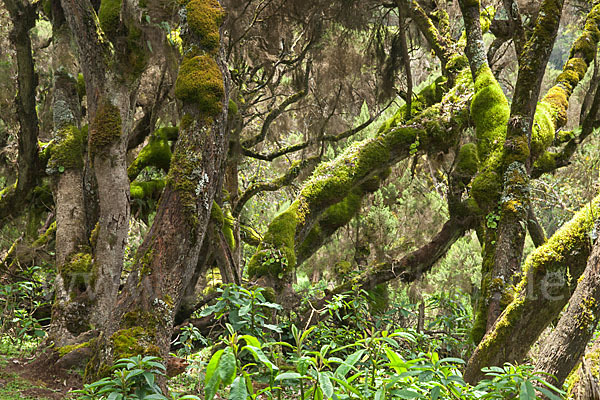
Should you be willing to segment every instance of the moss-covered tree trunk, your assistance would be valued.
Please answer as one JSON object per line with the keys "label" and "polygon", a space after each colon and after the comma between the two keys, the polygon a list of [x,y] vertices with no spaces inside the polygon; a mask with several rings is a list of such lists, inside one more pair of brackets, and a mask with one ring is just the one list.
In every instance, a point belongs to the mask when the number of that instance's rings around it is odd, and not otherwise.
{"label": "moss-covered tree trunk", "polygon": [[552,383],[561,388],[564,381],[583,355],[587,344],[592,337],[600,316],[600,245],[596,243],[589,258],[583,276],[578,281],[576,290],[570,298],[568,308],[561,316],[559,322],[552,333],[545,339],[541,346],[541,351],[538,356],[536,364],[536,370],[548,373],[556,378]]}
{"label": "moss-covered tree trunk", "polygon": [[18,178],[16,183],[0,191],[0,224],[8,217],[14,217],[24,210],[28,203],[25,199],[31,199],[31,192],[38,183],[39,175],[38,137],[39,131],[36,107],[36,90],[38,83],[38,77],[34,69],[34,63],[32,47],[29,32],[35,25],[37,16],[36,3],[24,2],[17,0],[3,0],[14,28],[10,31],[10,40],[16,50],[17,72],[17,83],[18,89],[15,101],[18,119],[20,128],[18,134],[18,151],[17,164]]}
{"label": "moss-covered tree trunk", "polygon": [[[576,240],[574,246],[583,253],[574,254],[571,247],[564,249],[564,241],[572,242],[571,233],[567,237],[558,233],[574,231],[581,235],[580,229],[590,229],[591,217],[586,220],[582,217],[583,209],[580,214],[531,255],[525,263],[520,283],[517,288],[515,298],[502,315],[490,328],[488,335],[482,340],[468,364],[465,377],[470,380],[475,381],[481,378],[480,369],[485,366],[502,364],[521,360],[543,329],[566,303],[568,287],[573,283],[564,278],[568,268],[572,276],[579,275],[583,269],[589,250],[589,241],[585,235]],[[556,167],[554,154],[547,151],[548,145],[562,141],[560,134],[555,138],[555,131],[566,123],[566,114],[569,104],[569,98],[574,89],[584,76],[590,63],[594,59],[596,46],[600,37],[598,29],[599,23],[599,9],[596,5],[588,15],[584,30],[572,47],[570,56],[556,82],[537,106],[534,121],[530,144],[530,162],[535,163],[533,168],[546,168],[550,170]],[[542,255],[541,251],[551,252],[546,257],[557,265],[550,271],[541,270],[530,276],[535,269],[527,266],[537,263],[536,259]],[[484,327],[489,303],[483,302],[483,312],[478,313],[475,327]],[[495,283],[490,274],[482,283],[482,291],[488,294]],[[547,295],[549,286],[562,293],[560,300]],[[547,33],[542,27],[535,30]],[[503,296],[507,293],[506,289],[502,289]],[[505,147],[502,152],[510,154]],[[505,206],[510,207],[511,203],[507,201]],[[501,281],[501,287],[506,287]],[[557,282],[558,277],[563,281]],[[523,321],[530,325],[523,325]]]}
{"label": "moss-covered tree trunk", "polygon": [[72,37],[59,5],[55,4],[53,11],[53,69],[54,73],[53,98],[53,120],[55,136],[47,171],[54,177],[54,193],[56,228],[56,257],[57,275],[55,281],[55,297],[52,312],[50,339],[58,348],[72,343],[75,337],[89,329],[89,293],[86,293],[90,277],[89,270],[91,258],[86,231],[83,188],[84,136],[81,131],[81,108],[77,85],[77,62],[71,44]]}
{"label": "moss-covered tree trunk", "polygon": [[196,269],[209,222],[215,193],[221,188],[226,139],[225,130],[229,84],[227,69],[223,62],[219,29],[225,13],[217,0],[190,0],[184,4],[179,15],[184,16],[181,26],[184,54],[175,86],[175,94],[180,104],[182,117],[178,139],[171,162],[166,184],[153,224],[137,252],[134,266],[120,295],[109,326],[95,349],[95,358],[91,360],[89,372],[102,372],[114,359],[137,354],[152,354],[167,358],[175,314],[181,303],[188,285]]}

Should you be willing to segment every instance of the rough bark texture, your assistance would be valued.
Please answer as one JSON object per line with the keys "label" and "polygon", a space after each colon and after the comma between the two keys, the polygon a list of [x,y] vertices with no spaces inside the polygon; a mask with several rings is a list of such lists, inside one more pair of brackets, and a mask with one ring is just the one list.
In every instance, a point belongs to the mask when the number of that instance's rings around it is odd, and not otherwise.
{"label": "rough bark texture", "polygon": [[53,62],[54,75],[53,108],[53,119],[56,143],[51,147],[51,157],[48,163],[48,172],[54,175],[55,185],[54,193],[56,226],[56,264],[58,272],[55,282],[55,296],[50,335],[51,340],[59,347],[69,344],[77,335],[89,329],[87,306],[90,299],[84,293],[90,278],[90,271],[74,267],[91,267],[89,251],[85,257],[83,247],[88,244],[86,231],[83,190],[84,140],[80,130],[80,105],[75,77],[77,73],[75,56],[71,51],[71,33],[56,9],[53,24],[54,57]]}
{"label": "rough bark texture", "polygon": [[182,29],[183,46],[186,54],[180,67],[174,93],[182,104],[179,136],[172,159],[167,181],[154,222],[137,253],[135,263],[117,304],[115,325],[104,333],[102,348],[97,348],[99,358],[91,361],[88,371],[95,367],[101,374],[113,359],[134,354],[152,354],[167,358],[175,314],[182,300],[186,288],[196,269],[211,213],[215,192],[220,188],[225,150],[225,130],[228,100],[229,80],[220,49],[219,29],[224,13],[218,2],[210,0],[190,0],[179,15],[186,15]]}
{"label": "rough bark texture", "polygon": [[468,362],[464,374],[465,380],[474,383],[483,378],[481,368],[493,365],[502,365],[506,362],[521,362],[539,335],[560,312],[568,301],[569,297],[584,269],[592,247],[590,242],[589,233],[594,225],[594,216],[600,215],[599,196],[591,204],[581,210],[543,245],[535,249],[526,259],[521,279],[515,290],[515,297],[495,323],[492,329],[482,340]]}
{"label": "rough bark texture", "polygon": [[544,11],[540,15],[531,38],[524,46],[519,58],[519,70],[511,107],[503,156],[503,191],[500,204],[501,209],[492,274],[492,280],[495,284],[490,294],[487,320],[488,332],[502,311],[501,301],[508,288],[514,283],[512,277],[520,270],[525,239],[530,195],[529,174],[527,169],[530,164],[532,128],[543,75],[540,71],[545,70],[558,30],[564,0],[547,0],[541,6]]}
{"label": "rough bark texture", "polygon": [[536,370],[548,373],[556,378],[552,383],[560,388],[564,381],[579,361],[584,352],[586,347],[594,332],[600,316],[600,245],[596,243],[588,260],[586,269],[569,301],[569,305],[566,311],[562,314],[558,324],[550,336],[546,338],[541,347],[541,351],[536,362]]}
{"label": "rough bark texture", "polygon": [[18,156],[17,160],[18,176],[17,182],[13,185],[8,187],[0,192],[0,222],[4,221],[6,217],[14,216],[24,209],[27,202],[23,200],[28,198],[31,191],[37,184],[39,173],[39,162],[37,141],[39,132],[36,108],[36,90],[38,83],[38,77],[34,70],[34,61],[29,31],[34,27],[37,16],[36,8],[38,4],[14,0],[5,0],[4,4],[9,12],[13,27],[10,33],[10,39],[16,49],[18,94],[15,99],[16,107],[16,114],[18,118],[20,127],[18,135]]}
{"label": "rough bark texture", "polygon": [[103,32],[109,26],[102,26],[89,0],[63,0],[61,3],[71,31],[79,33],[75,36],[77,42],[86,88],[92,88],[87,94],[90,127],[88,138],[88,150],[93,164],[97,185],[99,205],[97,236],[92,274],[93,297],[91,320],[95,327],[105,327],[110,320],[117,295],[129,225],[129,181],[126,171],[127,132],[131,129],[133,113],[131,108],[136,96],[136,82],[126,78],[118,68],[122,67],[123,60],[119,59],[107,39],[109,32]]}

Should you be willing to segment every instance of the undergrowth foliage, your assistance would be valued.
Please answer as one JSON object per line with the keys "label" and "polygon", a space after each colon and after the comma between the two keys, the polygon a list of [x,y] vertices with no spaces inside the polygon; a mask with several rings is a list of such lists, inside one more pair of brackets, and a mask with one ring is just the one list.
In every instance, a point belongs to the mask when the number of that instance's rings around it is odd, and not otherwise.
{"label": "undergrowth foliage", "polygon": [[[535,372],[529,365],[508,365],[484,369],[487,378],[475,386],[465,383],[461,371],[465,361],[457,357],[444,357],[439,354],[464,350],[458,342],[462,334],[465,339],[471,317],[459,294],[432,296],[426,303],[432,317],[423,333],[411,328],[392,328],[390,313],[368,318],[368,297],[366,292],[350,293],[334,297],[320,313],[328,317],[314,325],[301,327],[289,319],[270,324],[281,307],[265,299],[262,289],[251,290],[234,285],[226,285],[219,289],[220,296],[214,304],[205,308],[199,315],[213,314],[224,322],[227,331],[213,344],[192,328],[184,328],[178,340],[182,343],[198,341],[209,348],[205,362],[191,372],[199,384],[194,385],[205,400],[292,399],[306,400],[337,399],[381,400],[388,399],[536,399],[543,395],[550,399],[560,399],[564,393],[546,382],[545,377]],[[158,386],[156,377],[165,374],[165,368],[158,358],[138,356],[119,360],[112,370],[112,375],[89,385],[77,392],[80,400],[168,399]],[[415,313],[412,306],[404,305],[396,309],[401,318],[409,318]],[[193,357],[193,344],[179,354]],[[174,396],[180,399],[197,399],[196,395]],[[344,326],[347,334],[341,333]]]}

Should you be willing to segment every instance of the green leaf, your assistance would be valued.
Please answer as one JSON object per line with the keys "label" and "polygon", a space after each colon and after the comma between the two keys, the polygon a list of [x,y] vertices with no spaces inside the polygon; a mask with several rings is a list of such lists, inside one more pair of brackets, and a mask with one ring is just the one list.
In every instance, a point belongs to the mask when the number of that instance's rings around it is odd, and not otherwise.
{"label": "green leaf", "polygon": [[218,369],[219,376],[225,386],[231,385],[234,380],[237,370],[236,360],[235,356],[229,346],[224,352],[219,362]]}
{"label": "green leaf", "polygon": [[248,396],[247,389],[245,381],[242,377],[238,376],[233,382],[229,395],[229,400],[246,400],[247,396]]}
{"label": "green leaf", "polygon": [[287,373],[283,373],[276,376],[274,380],[276,381],[280,380],[293,379],[301,379],[303,376],[301,374],[294,372],[285,372]]}
{"label": "green leaf", "polygon": [[220,359],[224,352],[224,350],[219,350],[212,356],[207,367],[205,378],[205,400],[212,400],[217,390],[220,383],[220,378],[218,373],[215,373],[219,364]]}
{"label": "green leaf", "polygon": [[279,368],[270,361],[266,356],[261,349],[253,346],[245,346],[241,349],[243,350],[247,350],[253,355],[255,359],[261,362],[266,366],[268,367],[271,372],[274,370],[278,370]]}
{"label": "green leaf", "polygon": [[335,377],[331,377],[331,379],[342,386],[347,390],[358,396],[360,399],[364,399],[364,397],[359,390],[343,379],[339,379]]}
{"label": "green leaf", "polygon": [[536,398],[535,394],[535,390],[532,384],[528,381],[523,381],[520,387],[519,399],[522,400],[529,400],[534,399]]}
{"label": "green leaf", "polygon": [[384,400],[386,399],[385,386],[381,386],[376,392],[374,398],[374,400]]}
{"label": "green leaf", "polygon": [[332,383],[331,382],[329,372],[320,372],[319,375],[319,382],[324,396],[328,399],[332,397],[334,392]]}
{"label": "green leaf", "polygon": [[361,349],[349,355],[343,363],[339,365],[334,374],[338,377],[345,377],[350,370],[362,357],[366,350],[365,349]]}
{"label": "green leaf", "polygon": [[245,340],[248,345],[258,348],[261,348],[261,345],[258,339],[251,335],[243,335],[239,338]]}
{"label": "green leaf", "polygon": [[437,386],[432,389],[430,394],[431,400],[436,400],[440,397],[441,388]]}

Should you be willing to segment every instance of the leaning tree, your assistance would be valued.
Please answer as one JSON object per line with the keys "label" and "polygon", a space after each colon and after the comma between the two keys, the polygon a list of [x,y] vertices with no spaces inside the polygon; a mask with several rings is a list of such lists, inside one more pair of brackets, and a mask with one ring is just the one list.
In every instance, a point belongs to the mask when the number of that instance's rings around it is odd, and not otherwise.
{"label": "leaning tree", "polygon": [[[569,99],[594,62],[600,34],[600,5],[584,3],[586,22],[553,86],[542,94],[542,80],[557,34],[565,1],[547,0],[525,12],[512,0],[484,8],[477,0],[460,0],[458,7],[435,1],[358,2],[296,1],[241,1],[193,0],[169,3],[147,0],[47,0],[43,4],[17,0],[3,0],[12,21],[18,71],[18,179],[0,193],[0,221],[25,212],[25,204],[36,201],[40,185],[50,182],[55,220],[35,244],[56,236],[56,279],[49,340],[64,353],[88,356],[88,379],[104,373],[115,358],[136,354],[168,355],[173,328],[207,300],[196,299],[204,275],[217,264],[223,281],[241,283],[244,271],[252,284],[269,288],[280,303],[292,310],[300,302],[291,285],[296,269],[357,215],[363,199],[379,188],[393,166],[406,159],[443,157],[450,166],[447,197],[449,218],[428,243],[398,259],[373,265],[312,303],[322,304],[336,294],[355,288],[371,289],[388,281],[413,282],[431,269],[460,237],[474,229],[482,248],[481,296],[471,337],[478,345],[464,372],[468,382],[480,380],[482,367],[523,360],[544,329],[569,304],[552,336],[544,342],[538,366],[564,380],[584,350],[598,318],[596,254],[590,235],[600,208],[596,198],[547,240],[531,206],[531,182],[568,164],[578,147],[596,129],[600,96],[593,82],[582,109],[581,130],[565,131]],[[52,22],[52,141],[41,149],[36,103],[37,79],[29,36],[39,14]],[[271,221],[262,236],[244,222],[245,205],[259,193],[278,190],[301,181],[295,199]],[[334,159],[323,161],[326,146],[347,140],[374,123],[390,98],[397,95],[405,100],[394,116],[381,124],[374,136],[353,143]],[[240,173],[248,159],[270,162],[287,157],[294,159],[276,179],[240,185]],[[416,45],[430,48],[439,65],[440,76],[417,92],[410,55]],[[157,202],[152,223],[128,268],[123,270],[131,213],[147,221]],[[498,49],[515,51],[519,71],[512,91],[499,84]],[[375,110],[364,123],[342,129],[342,113],[358,113],[364,100]],[[305,128],[291,144],[274,132],[277,125]],[[2,272],[14,272],[17,250],[9,250],[3,261]],[[246,266],[242,265],[241,240],[257,247]],[[527,230],[538,247],[523,261],[523,250]],[[149,167],[164,171],[163,178],[150,179],[142,173]],[[454,36],[449,23],[462,19],[463,34]],[[344,55],[331,39],[332,31],[344,39]],[[487,49],[482,35],[488,32],[495,39]],[[362,68],[376,58],[378,70]],[[334,69],[332,59],[345,62]]]}

